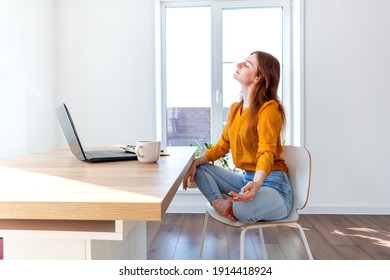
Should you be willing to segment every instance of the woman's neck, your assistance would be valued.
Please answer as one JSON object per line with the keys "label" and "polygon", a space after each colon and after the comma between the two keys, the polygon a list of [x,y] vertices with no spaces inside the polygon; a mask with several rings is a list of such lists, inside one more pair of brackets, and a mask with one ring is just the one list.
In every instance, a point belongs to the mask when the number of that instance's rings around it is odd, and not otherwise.
{"label": "woman's neck", "polygon": [[242,110],[245,110],[250,104],[250,92],[251,92],[249,88],[245,89],[243,87],[242,91],[242,95],[243,105]]}

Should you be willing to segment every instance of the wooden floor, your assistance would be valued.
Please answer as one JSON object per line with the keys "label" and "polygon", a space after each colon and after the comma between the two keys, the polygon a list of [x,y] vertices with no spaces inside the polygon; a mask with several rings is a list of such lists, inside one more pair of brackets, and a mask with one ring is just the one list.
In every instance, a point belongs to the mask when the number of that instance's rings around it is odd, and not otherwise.
{"label": "wooden floor", "polygon": [[[378,215],[302,215],[299,222],[305,231],[314,259],[327,260],[355,260],[359,259],[368,260],[390,260],[390,216]],[[162,222],[147,222],[148,240],[148,259],[153,260],[175,259],[188,260],[198,258],[203,224],[204,214],[167,214]],[[205,244],[203,259],[223,260],[228,259],[239,259],[239,230],[224,226],[210,218]],[[296,229],[285,227],[277,227],[263,230],[269,259],[308,259],[305,250]],[[246,236],[245,259],[262,259],[260,240],[256,230],[251,230]],[[0,238],[0,260],[3,256],[2,242]]]}
{"label": "wooden floor", "polygon": [[[390,260],[390,216],[378,215],[301,215],[299,223],[304,228],[314,259],[327,260],[378,260]],[[198,259],[204,214],[167,214],[162,222],[148,222],[148,259],[152,260],[173,259]],[[210,218],[206,239],[203,259],[223,260],[228,259],[239,259],[239,230],[222,225]],[[296,229],[287,227],[264,228],[264,235],[269,259],[307,259],[306,252]],[[261,246],[257,230],[248,231],[245,243],[246,244],[245,259],[262,259]]]}

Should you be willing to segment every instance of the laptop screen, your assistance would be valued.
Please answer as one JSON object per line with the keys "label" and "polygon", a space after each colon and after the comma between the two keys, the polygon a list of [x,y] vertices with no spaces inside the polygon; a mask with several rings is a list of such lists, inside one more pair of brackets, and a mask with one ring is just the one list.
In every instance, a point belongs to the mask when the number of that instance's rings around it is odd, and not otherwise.
{"label": "laptop screen", "polygon": [[77,158],[81,160],[86,160],[83,150],[72,119],[70,114],[65,104],[61,104],[60,106],[56,108],[56,113],[61,126],[64,133],[67,141],[72,152]]}

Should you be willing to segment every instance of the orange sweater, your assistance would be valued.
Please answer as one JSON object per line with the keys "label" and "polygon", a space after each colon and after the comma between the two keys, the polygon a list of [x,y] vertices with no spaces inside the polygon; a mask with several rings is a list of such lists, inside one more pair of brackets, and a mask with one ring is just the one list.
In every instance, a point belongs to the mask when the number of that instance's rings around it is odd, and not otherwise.
{"label": "orange sweater", "polygon": [[[281,157],[282,149],[280,135],[283,121],[281,113],[279,110],[277,102],[272,100],[264,104],[260,109],[258,113],[258,121],[257,125],[258,139],[249,139],[247,132],[247,121],[248,108],[242,112],[239,108],[236,114],[233,114],[234,110],[240,103],[235,103],[231,105],[229,117],[221,138],[216,145],[206,151],[205,155],[211,161],[216,160],[230,151],[232,155],[235,166],[243,170],[250,171],[264,170],[268,176],[271,171],[277,170],[287,172],[287,167],[284,161]],[[258,141],[257,150],[255,145],[249,145],[254,141]]]}

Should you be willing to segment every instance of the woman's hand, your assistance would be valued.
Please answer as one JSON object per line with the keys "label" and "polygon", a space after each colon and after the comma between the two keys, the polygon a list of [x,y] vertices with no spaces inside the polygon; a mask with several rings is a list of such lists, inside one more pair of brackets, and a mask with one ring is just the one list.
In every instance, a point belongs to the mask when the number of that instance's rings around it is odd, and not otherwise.
{"label": "woman's hand", "polygon": [[241,189],[241,193],[238,194],[238,193],[232,191],[228,194],[233,197],[233,201],[235,202],[242,201],[252,201],[255,196],[257,192],[260,188],[261,186],[262,185],[257,182],[254,181],[248,182],[246,186],[245,186]]}
{"label": "woman's hand", "polygon": [[207,157],[204,154],[203,156],[196,158],[192,163],[188,171],[183,180],[183,189],[186,190],[187,190],[188,186],[188,178],[190,181],[189,183],[194,183],[194,180],[197,166],[201,165],[209,161]]}
{"label": "woman's hand", "polygon": [[183,189],[186,190],[187,190],[188,186],[188,179],[190,179],[190,183],[193,183],[196,171],[197,163],[197,159],[195,159],[192,163],[183,180]]}
{"label": "woman's hand", "polygon": [[259,170],[255,172],[255,175],[253,181],[248,182],[241,190],[240,194],[233,192],[233,191],[228,194],[233,197],[233,201],[235,202],[242,201],[252,201],[255,196],[257,192],[261,187],[266,176],[265,170],[264,172],[263,170]]}

